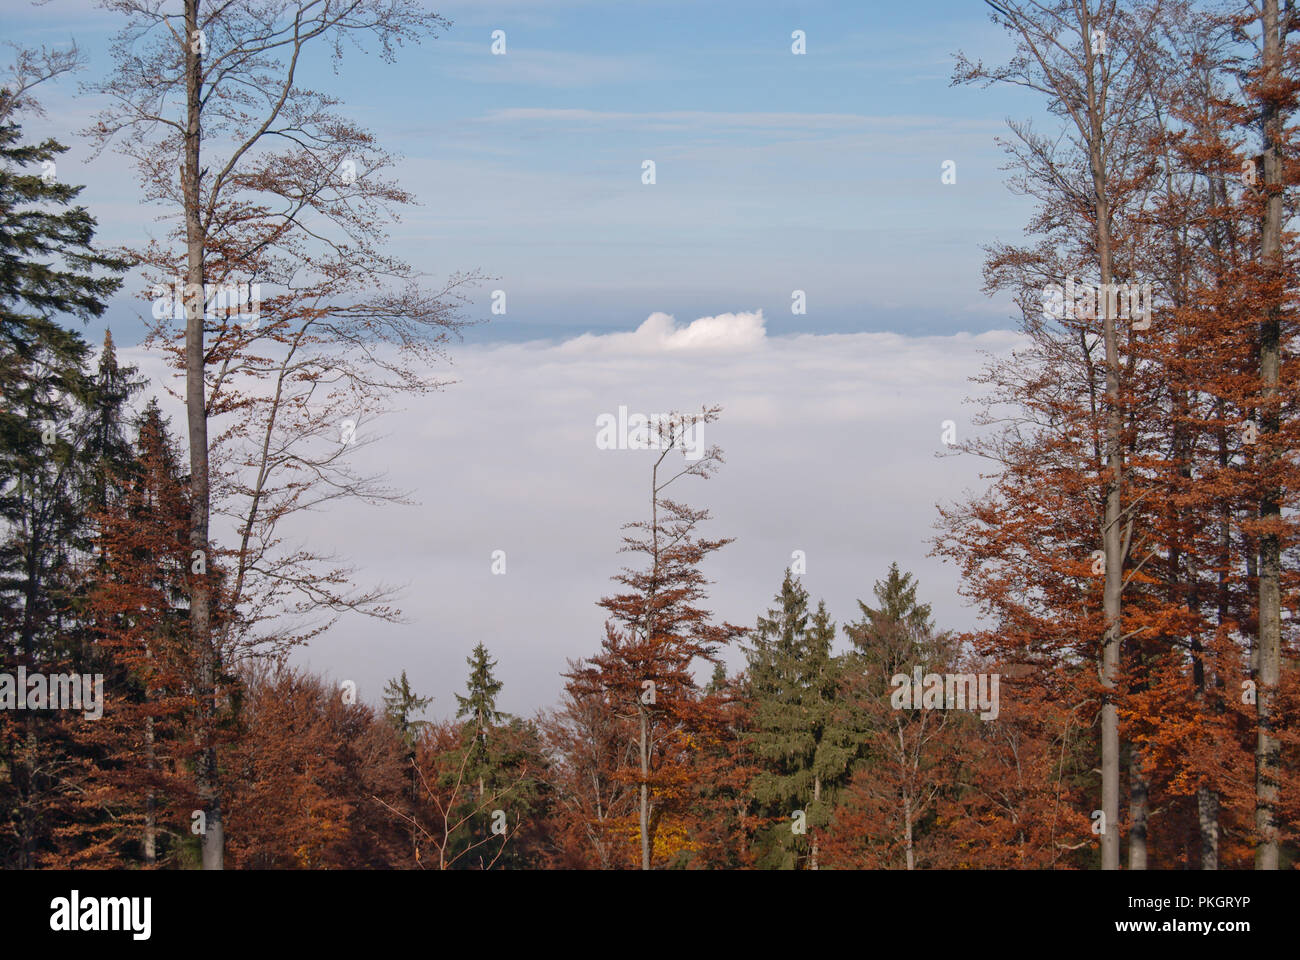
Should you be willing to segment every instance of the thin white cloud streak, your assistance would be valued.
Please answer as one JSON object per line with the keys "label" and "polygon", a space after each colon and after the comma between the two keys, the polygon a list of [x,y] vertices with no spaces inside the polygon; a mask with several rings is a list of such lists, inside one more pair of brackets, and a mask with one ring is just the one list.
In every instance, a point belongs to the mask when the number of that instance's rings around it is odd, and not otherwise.
{"label": "thin white cloud streak", "polygon": [[579,108],[516,108],[495,109],[479,119],[485,122],[511,123],[515,122],[574,123],[634,126],[654,123],[665,129],[689,128],[694,129],[743,128],[772,130],[800,130],[823,131],[873,128],[896,130],[919,129],[986,131],[1001,131],[1004,125],[987,120],[966,120],[936,115],[872,115],[829,113],[679,111],[641,112],[601,111]]}
{"label": "thin white cloud streak", "polygon": [[[437,48],[441,56],[431,66],[444,74],[479,83],[513,84],[525,87],[578,88],[625,81],[628,76],[651,70],[654,60],[646,55],[628,54],[615,55],[531,48],[511,42],[509,30],[506,37],[507,51],[505,55],[492,55],[493,39],[489,31],[483,30],[479,41],[441,39]],[[456,35],[465,37],[467,31],[457,31]]]}

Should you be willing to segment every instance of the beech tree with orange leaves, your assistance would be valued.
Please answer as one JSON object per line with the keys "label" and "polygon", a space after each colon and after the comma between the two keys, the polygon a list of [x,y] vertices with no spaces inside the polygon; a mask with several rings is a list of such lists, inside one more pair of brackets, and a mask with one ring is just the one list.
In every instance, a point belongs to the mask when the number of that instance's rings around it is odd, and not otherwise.
{"label": "beech tree with orange leaves", "polygon": [[230,857],[234,868],[340,869],[360,861],[384,868],[413,867],[404,829],[372,800],[377,794],[400,806],[405,803],[404,743],[378,709],[352,700],[323,678],[276,662],[245,667],[239,681],[245,700],[240,715],[240,737],[223,749],[222,763],[229,772]]}
{"label": "beech tree with orange leaves", "polygon": [[[1027,251],[1004,245],[992,254],[986,268],[990,285],[1016,289],[1028,332],[1038,340],[1048,362],[1069,363],[1071,396],[1043,382],[1038,403],[1050,431],[1083,432],[1092,438],[1089,490],[1095,513],[1092,545],[1072,559],[1081,570],[1097,548],[1102,620],[1091,627],[1101,688],[1097,691],[1101,745],[1101,807],[1111,828],[1101,834],[1102,868],[1119,869],[1121,752],[1118,703],[1123,643],[1133,634],[1125,623],[1124,599],[1142,532],[1133,511],[1144,495],[1129,479],[1127,459],[1131,446],[1131,374],[1139,324],[1131,298],[1125,311],[1115,294],[1117,281],[1140,285],[1123,224],[1142,204],[1152,172],[1148,150],[1149,39],[1160,5],[1127,8],[1109,0],[1039,4],[986,0],[993,20],[1014,38],[1018,50],[1006,65],[989,67],[960,58],[953,78],[956,82],[1010,83],[1038,92],[1065,125],[1061,139],[1035,131],[1030,124],[1010,124],[1017,142],[1008,145],[1020,172],[1015,183],[1043,204],[1030,229],[1042,239]],[[1036,294],[1054,284],[1065,294],[1056,310]],[[1060,329],[1035,318],[1054,313]]]}
{"label": "beech tree with orange leaves", "polygon": [[[1280,618],[1270,582],[1290,591],[1282,606],[1294,606],[1294,529],[1273,504],[1294,502],[1296,463],[1279,451],[1295,449],[1294,394],[1284,376],[1275,384],[1264,358],[1275,348],[1282,369],[1294,361],[1294,269],[1278,271],[1277,258],[1293,258],[1293,239],[1267,244],[1268,207],[1289,185],[1262,183],[1250,145],[1262,119],[1294,98],[1294,57],[1278,61],[1269,87],[1262,39],[1252,55],[1247,31],[1268,19],[1267,8],[1198,20],[1183,3],[1161,3],[1125,10],[1111,4],[1044,7],[994,4],[999,20],[1022,32],[1065,23],[1087,71],[1056,73],[1048,85],[1031,83],[1033,50],[1002,73],[964,64],[958,76],[1027,82],[1070,116],[1073,103],[1112,125],[1106,138],[1079,135],[1072,169],[1047,139],[1020,134],[1017,180],[1044,203],[1030,230],[1044,239],[1037,248],[995,248],[988,267],[990,286],[1012,289],[1021,308],[1029,347],[981,378],[1002,408],[1000,432],[970,447],[1000,465],[989,495],[941,512],[937,551],[961,564],[967,590],[995,623],[970,639],[981,653],[1015,674],[1020,701],[1041,706],[1045,730],[1022,710],[1007,713],[1044,755],[1026,768],[1040,771],[1039,793],[1054,794],[1052,843],[1068,853],[1079,848],[1078,814],[1095,819],[1104,868],[1118,868],[1120,838],[1127,834],[1129,869],[1177,861],[1213,869],[1255,852],[1259,867],[1274,865],[1276,833],[1287,831],[1277,747],[1289,734],[1289,709],[1258,705],[1257,689],[1269,688],[1283,705],[1294,682],[1270,665]],[[1113,351],[1101,298],[1082,311],[1076,298],[1046,297],[1058,263],[1086,263],[1108,250],[1114,277],[1149,277],[1155,301]],[[1100,709],[1102,804],[1067,812],[1080,771],[1088,769],[1093,711]],[[1099,687],[1088,675],[1088,637],[1104,636]],[[1096,200],[1100,162],[1110,191],[1104,218]],[[1120,533],[1117,553],[1089,528]],[[1090,17],[1103,32],[1089,44],[1082,20]],[[1103,363],[1093,362],[1090,349],[1099,340],[1107,345]],[[1251,765],[1256,769],[1253,797],[1241,791]],[[1117,795],[1127,782],[1128,816],[1121,816]],[[1092,99],[1108,82],[1116,92],[1108,101]]]}
{"label": "beech tree with orange leaves", "polygon": [[[173,224],[167,237],[133,253],[152,272],[159,339],[184,371],[192,512],[188,535],[196,565],[207,570],[227,556],[229,601],[243,616],[227,616],[218,631],[214,575],[200,572],[191,583],[190,634],[200,664],[203,738],[199,780],[207,826],[203,841],[204,868],[222,868],[224,835],[216,734],[223,672],[253,644],[285,645],[312,635],[321,625],[296,623],[259,635],[250,629],[249,613],[287,604],[290,619],[353,608],[389,617],[385,588],[356,592],[347,589],[348,571],[314,554],[287,548],[274,532],[285,515],[343,496],[381,497],[340,465],[351,438],[332,405],[369,417],[376,394],[430,388],[426,367],[448,325],[448,304],[426,290],[412,268],[381,251],[382,223],[410,196],[382,176],[392,160],[370,133],[337,112],[338,99],[302,85],[302,60],[321,46],[340,59],[347,44],[373,43],[388,62],[400,45],[436,35],[446,21],[414,4],[364,0],[341,4],[288,0],[262,4],[180,2],[175,9],[146,0],[102,0],[127,21],[114,43],[116,70],[94,88],[110,103],[89,133],[100,150],[113,141],[141,171],[148,199],[166,208]],[[255,284],[276,285],[264,325],[246,319]],[[209,291],[230,285],[242,294],[243,310],[214,303]],[[237,545],[214,542],[212,518],[230,516]]]}
{"label": "beech tree with orange leaves", "polygon": [[574,698],[593,698],[618,718],[636,751],[632,764],[620,756],[613,777],[635,785],[637,822],[627,825],[628,839],[639,838],[641,870],[651,870],[655,860],[671,860],[690,845],[684,816],[699,774],[691,757],[725,720],[719,696],[701,691],[692,671],[696,660],[715,662],[719,648],[744,634],[744,627],[712,623],[710,613],[698,605],[705,597],[706,580],[698,567],[707,556],[732,541],[700,538],[695,529],[710,516],[706,510],[694,509],[664,495],[669,485],[685,476],[707,479],[722,462],[722,452],[715,444],[677,469],[674,453],[687,454],[686,446],[703,426],[717,421],[721,408],[705,406],[699,414],[670,413],[652,425],[656,432],[646,445],[655,452],[650,474],[650,519],[626,524],[623,551],[645,555],[649,566],[640,570],[626,569],[614,579],[628,590],[599,601],[610,614],[601,651],[566,674],[566,688]]}
{"label": "beech tree with orange leaves", "polygon": [[[636,865],[635,849],[628,841],[627,825],[635,820],[638,801],[637,785],[623,774],[636,763],[634,740],[627,735],[626,722],[618,716],[607,694],[579,689],[571,680],[566,683],[559,706],[545,713],[541,721],[547,749],[553,758],[548,770],[548,783],[555,797],[555,807],[547,828],[552,843],[551,866],[564,869],[629,869]],[[583,661],[568,660],[569,675],[586,668]]]}
{"label": "beech tree with orange leaves", "polygon": [[193,780],[195,703],[188,695],[196,676],[190,645],[186,641],[185,619],[191,564],[185,533],[190,504],[180,470],[181,459],[159,408],[152,402],[140,417],[134,464],[119,481],[122,490],[99,513],[97,545],[99,565],[87,608],[104,662],[111,667],[110,687],[120,692],[103,721],[87,731],[89,740],[103,751],[86,786],[86,801],[115,812],[100,841],[78,850],[77,859],[95,859],[106,854],[122,856],[125,841],[147,866],[179,857],[197,797]]}

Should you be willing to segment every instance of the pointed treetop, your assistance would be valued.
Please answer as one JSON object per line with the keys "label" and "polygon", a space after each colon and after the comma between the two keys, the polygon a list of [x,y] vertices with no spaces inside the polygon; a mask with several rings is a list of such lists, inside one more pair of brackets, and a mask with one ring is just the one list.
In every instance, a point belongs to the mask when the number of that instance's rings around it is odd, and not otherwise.
{"label": "pointed treetop", "polygon": [[899,571],[897,563],[891,563],[888,575],[875,583],[873,590],[879,607],[874,609],[859,599],[862,616],[857,622],[845,624],[844,630],[859,652],[865,654],[874,661],[883,658],[896,666],[909,662],[927,662],[936,657],[941,659],[951,653],[951,633],[937,632],[931,617],[931,606],[917,600],[918,585],[912,574]]}
{"label": "pointed treetop", "polygon": [[383,696],[386,716],[396,729],[408,748],[413,748],[416,736],[420,728],[427,725],[428,721],[412,719],[413,715],[423,710],[432,701],[433,697],[421,697],[414,693],[403,669],[399,679],[387,681]]}
{"label": "pointed treetop", "polygon": [[900,624],[919,634],[934,631],[930,605],[918,603],[916,595],[918,584],[912,574],[900,572],[897,562],[892,562],[886,579],[875,582],[873,591],[880,605],[879,609],[873,610],[860,602],[864,613],[873,614],[890,622]]}
{"label": "pointed treetop", "polygon": [[504,685],[492,675],[497,662],[491,659],[483,643],[479,642],[466,662],[471,668],[468,681],[467,696],[456,695],[458,706],[457,718],[465,717],[477,723],[481,729],[508,719],[508,715],[497,710],[495,699]]}

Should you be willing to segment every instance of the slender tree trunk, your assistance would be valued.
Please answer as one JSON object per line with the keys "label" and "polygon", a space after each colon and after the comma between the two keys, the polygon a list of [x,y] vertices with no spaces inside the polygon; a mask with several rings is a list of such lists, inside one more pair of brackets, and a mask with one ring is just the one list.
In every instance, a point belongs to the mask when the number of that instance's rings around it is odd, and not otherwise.
{"label": "slender tree trunk", "polygon": [[639,710],[640,722],[640,735],[639,740],[641,780],[639,792],[639,807],[642,865],[643,870],[651,870],[651,853],[649,833],[649,814],[648,781],[649,772],[648,725],[647,711],[642,706]]}
{"label": "slender tree trunk", "polygon": [[[650,769],[650,733],[649,712],[643,702],[638,701],[638,712],[640,724],[639,744],[641,781],[639,785],[639,810],[642,862],[642,870],[651,870],[651,846],[649,834],[650,815],[648,782]],[[662,455],[652,469],[651,497],[652,567],[654,578],[649,598],[645,628],[647,641],[653,644],[655,637],[654,619],[659,568],[658,484],[657,479],[658,464],[662,461]]]}
{"label": "slender tree trunk", "polygon": [[915,870],[913,828],[911,800],[910,796],[905,791],[903,799],[905,830],[905,845],[906,869],[910,871]]}
{"label": "slender tree trunk", "polygon": [[[421,799],[418,767],[416,763],[416,754],[414,748],[409,748],[405,758],[407,762],[409,794],[411,805],[411,815],[413,820],[418,817]],[[416,825],[413,821],[408,827],[408,834],[412,849],[418,857],[420,836]],[[407,731],[405,719],[403,719],[403,740],[407,735]]]}
{"label": "slender tree trunk", "polygon": [[[1270,475],[1258,509],[1263,527],[1259,542],[1258,619],[1257,735],[1256,756],[1256,870],[1278,870],[1279,848],[1275,815],[1280,767],[1280,743],[1274,732],[1275,695],[1280,678],[1281,620],[1281,550],[1277,527],[1281,522],[1281,492]],[[1275,275],[1281,266],[1282,192],[1281,143],[1283,118],[1270,94],[1263,104],[1263,181],[1267,196],[1261,235],[1261,259],[1269,275]],[[1261,327],[1260,345],[1261,401],[1261,434],[1268,439],[1261,454],[1260,470],[1271,474],[1278,457],[1276,446],[1281,417],[1277,405],[1280,365],[1280,318],[1277,303],[1271,303]],[[1274,90],[1279,80],[1282,55],[1277,0],[1263,0],[1262,10],[1264,82]]]}
{"label": "slender tree trunk", "polygon": [[[815,829],[811,837],[810,865],[810,869],[815,871],[819,869],[818,860],[818,850],[817,835]],[[821,781],[819,776],[814,776],[814,789],[813,796],[814,804],[819,804],[821,795]]]}
{"label": "slender tree trunk", "polygon": [[[480,748],[480,762],[486,765],[487,759],[487,748],[486,719],[481,707],[477,713],[478,731],[478,740]],[[484,792],[484,778],[480,772],[478,778],[478,795],[481,802]]]}
{"label": "slender tree trunk", "polygon": [[[27,710],[22,719],[23,732],[14,773],[19,802],[19,831],[17,859],[19,869],[32,869],[36,867],[37,799],[39,790],[36,763],[39,743],[36,714]],[[28,548],[23,618],[20,639],[21,656],[18,662],[31,671],[36,665],[35,651],[36,635],[35,621],[38,595],[41,589],[41,581],[36,559],[45,545],[39,537],[33,536]]]}
{"label": "slender tree trunk", "polygon": [[1129,761],[1130,803],[1129,870],[1146,870],[1148,866],[1148,848],[1147,843],[1149,808],[1149,785],[1141,766],[1141,751],[1131,747]]}
{"label": "slender tree trunk", "polygon": [[[1217,792],[1203,786],[1197,790],[1198,823],[1200,836],[1200,865],[1202,870],[1217,870],[1219,866],[1219,797]],[[1229,617],[1228,571],[1231,546],[1231,512],[1226,498],[1219,504],[1219,567],[1216,603],[1217,624],[1221,627]],[[1217,696],[1210,689],[1212,682],[1205,669],[1203,650],[1199,637],[1192,637],[1193,677],[1198,696],[1208,700],[1214,696],[1216,713],[1222,709]],[[1219,431],[1219,461],[1221,468],[1226,470],[1229,460],[1226,433]],[[1223,408],[1221,400],[1216,407],[1221,420]]]}
{"label": "slender tree trunk", "polygon": [[[1200,786],[1197,791],[1198,826],[1200,839],[1199,849],[1200,869],[1205,870],[1218,870],[1219,830],[1219,798],[1216,792],[1205,786]],[[1191,642],[1193,662],[1193,678],[1197,697],[1205,710],[1213,697],[1205,668],[1203,646],[1199,637],[1194,635]],[[1220,575],[1218,613],[1220,625],[1227,618],[1226,579],[1226,563]],[[1226,537],[1226,518],[1221,535]],[[1215,712],[1219,712],[1215,700]]]}
{"label": "slender tree trunk", "polygon": [[[1117,707],[1113,698],[1120,659],[1122,599],[1123,545],[1121,528],[1124,469],[1122,446],[1122,415],[1120,391],[1120,361],[1115,322],[1106,296],[1104,304],[1098,303],[1102,317],[1105,359],[1106,409],[1104,428],[1105,500],[1101,532],[1105,566],[1103,594],[1103,611],[1107,626],[1102,640],[1100,680],[1106,692],[1101,709],[1102,786],[1103,830],[1101,836],[1102,869],[1119,870],[1120,743]],[[1089,153],[1093,183],[1100,282],[1104,287],[1114,282],[1106,163],[1103,153],[1102,110],[1094,78],[1095,58],[1088,43],[1091,23],[1085,14],[1083,36],[1086,59],[1087,105],[1090,128]]]}
{"label": "slender tree trunk", "polygon": [[193,576],[190,600],[190,631],[198,662],[199,748],[196,764],[198,793],[204,809],[206,827],[201,840],[203,869],[224,869],[224,835],[215,739],[215,689],[218,667],[211,626],[211,586],[208,578],[210,497],[205,372],[204,318],[205,240],[201,216],[200,118],[201,106],[201,56],[198,42],[198,0],[185,0],[185,35],[187,118],[182,175],[187,250],[186,295],[186,397],[190,468],[191,517],[190,546],[205,573]]}
{"label": "slender tree trunk", "polygon": [[[156,795],[152,785],[147,792],[143,841],[143,856],[145,863],[151,866],[155,864],[157,858]],[[146,767],[151,776],[156,769],[154,718],[146,715],[145,728]]]}
{"label": "slender tree trunk", "polygon": [[1217,793],[1207,788],[1203,787],[1197,790],[1197,805],[1200,836],[1200,866],[1202,870],[1217,870],[1219,866],[1219,799]]}
{"label": "slender tree trunk", "polygon": [[36,865],[38,803],[39,787],[35,767],[35,760],[38,750],[38,740],[35,717],[29,710],[23,720],[24,731],[20,753],[22,761],[18,766],[17,782],[20,806],[19,820],[18,869],[34,869]]}

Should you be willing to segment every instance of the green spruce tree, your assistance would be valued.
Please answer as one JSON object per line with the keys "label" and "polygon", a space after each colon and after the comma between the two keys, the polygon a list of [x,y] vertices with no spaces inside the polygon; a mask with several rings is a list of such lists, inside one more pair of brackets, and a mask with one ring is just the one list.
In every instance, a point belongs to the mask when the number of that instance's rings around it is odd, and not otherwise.
{"label": "green spruce tree", "polygon": [[471,739],[470,756],[466,764],[468,780],[477,781],[478,795],[482,798],[485,788],[485,780],[491,773],[489,742],[492,728],[509,719],[508,715],[499,712],[496,707],[496,698],[503,686],[492,674],[497,662],[492,661],[484,644],[479,642],[466,662],[471,667],[466,696],[456,695],[458,706],[457,719],[467,718],[465,728]]}
{"label": "green spruce tree", "polygon": [[[816,833],[825,824],[832,790],[842,781],[847,767],[843,746],[826,739],[835,703],[839,663],[831,654],[835,628],[822,602],[810,619],[807,592],[788,569],[774,607],[758,619],[747,653],[749,664],[749,694],[755,707],[749,746],[761,767],[752,784],[754,798],[772,825],[759,833],[757,859],[759,867],[788,869],[817,868]],[[807,832],[795,833],[796,812],[800,813]]]}
{"label": "green spruce tree", "polygon": [[[412,689],[404,669],[399,678],[387,681],[383,694],[384,715],[397,733],[406,750],[404,759],[407,769],[409,799],[413,810],[418,808],[422,800],[419,772],[415,764],[417,743],[420,730],[428,725],[428,721],[415,719],[415,715],[424,710],[434,698],[418,696]],[[411,840],[414,845],[416,833],[414,825],[410,827]]]}
{"label": "green spruce tree", "polygon": [[[950,632],[936,632],[929,605],[917,600],[918,585],[912,574],[901,572],[896,562],[891,564],[887,576],[872,586],[877,607],[858,600],[861,618],[844,626],[844,632],[854,647],[842,657],[843,671],[828,739],[843,751],[855,787],[846,793],[846,802],[850,802],[858,783],[888,781],[891,765],[897,765],[897,733],[893,711],[888,707],[892,677],[898,674],[911,675],[913,668],[920,665],[925,672],[946,672],[957,651]],[[918,835],[933,827],[933,810],[913,828]],[[888,746],[878,753],[867,745],[883,741]],[[931,764],[931,758],[921,757],[917,762]]]}
{"label": "green spruce tree", "polygon": [[429,722],[413,718],[426,708],[433,698],[419,696],[413,692],[404,669],[399,678],[388,680],[383,693],[383,699],[386,717],[396,730],[409,751],[413,751],[420,729]]}
{"label": "green spruce tree", "polygon": [[497,664],[480,641],[466,661],[470,669],[465,696],[457,695],[458,706],[457,719],[463,719],[464,753],[458,757],[458,778],[470,788],[460,803],[457,818],[467,817],[464,826],[453,835],[450,846],[456,853],[480,841],[491,831],[498,812],[505,818],[500,822],[510,835],[499,847],[496,836],[457,863],[462,868],[478,869],[493,863],[497,869],[537,866],[543,839],[541,831],[550,796],[540,774],[547,767],[541,733],[534,722],[510,715],[497,708],[497,699],[504,685],[493,675]]}
{"label": "green spruce tree", "polygon": [[[123,482],[125,474],[134,462],[135,452],[126,428],[133,418],[130,409],[132,399],[147,385],[135,366],[122,366],[118,361],[111,331],[106,329],[97,369],[89,384],[90,396],[83,453],[88,470],[85,498],[92,509],[98,512],[107,506],[112,489]],[[154,419],[160,417],[155,404],[152,408]]]}
{"label": "green spruce tree", "polygon": [[[59,322],[65,315],[85,321],[100,316],[119,285],[124,262],[98,253],[93,246],[95,222],[82,206],[71,206],[81,189],[58,180],[55,159],[67,149],[53,140],[24,144],[9,91],[0,90],[5,109],[0,115],[0,661],[36,672],[82,672],[87,666],[75,598],[84,578],[90,538],[90,463],[97,455],[89,442],[89,424],[98,414],[95,385],[84,371],[88,348],[79,334]],[[37,867],[63,819],[67,793],[77,788],[70,774],[77,751],[57,715],[0,710],[0,850],[0,866]]]}
{"label": "green spruce tree", "polygon": [[867,669],[878,668],[885,663],[905,662],[911,665],[946,664],[954,652],[949,633],[936,633],[929,604],[920,603],[917,598],[917,583],[912,574],[901,572],[896,562],[891,564],[887,577],[875,583],[873,591],[879,606],[874,608],[859,600],[861,618],[855,623],[845,625],[845,632]]}

